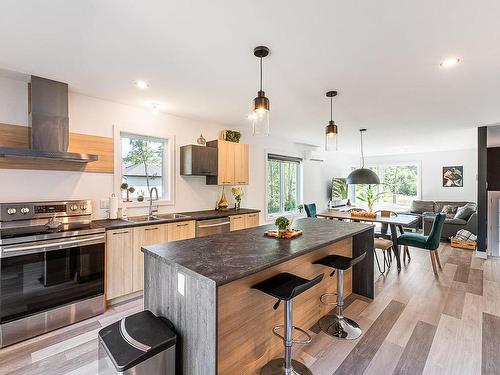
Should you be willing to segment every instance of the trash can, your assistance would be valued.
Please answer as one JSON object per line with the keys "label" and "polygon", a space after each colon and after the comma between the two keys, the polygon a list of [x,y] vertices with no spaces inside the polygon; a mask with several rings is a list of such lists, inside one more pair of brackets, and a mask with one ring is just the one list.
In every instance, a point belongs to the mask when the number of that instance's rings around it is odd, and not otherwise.
{"label": "trash can", "polygon": [[98,371],[99,375],[123,374],[146,375],[156,374],[169,375],[175,375],[175,356],[177,338],[172,323],[166,319],[155,316],[151,311],[146,310],[127,317],[100,330],[98,334],[99,338]]}

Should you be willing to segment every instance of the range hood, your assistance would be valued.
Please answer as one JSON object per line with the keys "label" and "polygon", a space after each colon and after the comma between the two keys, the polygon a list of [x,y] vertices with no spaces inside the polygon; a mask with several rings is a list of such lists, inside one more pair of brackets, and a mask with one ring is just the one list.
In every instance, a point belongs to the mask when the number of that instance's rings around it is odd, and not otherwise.
{"label": "range hood", "polygon": [[68,84],[34,76],[31,76],[31,82],[29,85],[29,124],[30,148],[28,149],[5,147],[0,147],[0,156],[9,156],[50,159],[54,160],[67,161],[86,163],[98,160],[98,156],[92,154],[76,153],[68,152],[69,142],[68,94]]}

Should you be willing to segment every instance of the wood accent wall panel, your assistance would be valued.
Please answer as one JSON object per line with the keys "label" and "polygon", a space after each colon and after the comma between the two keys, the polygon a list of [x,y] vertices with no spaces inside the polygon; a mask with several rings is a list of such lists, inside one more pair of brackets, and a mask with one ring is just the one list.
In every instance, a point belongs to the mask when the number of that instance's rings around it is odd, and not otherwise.
{"label": "wood accent wall panel", "polygon": [[[352,238],[344,240],[241,279],[222,286],[217,289],[218,326],[218,374],[223,375],[245,374],[252,375],[258,374],[261,367],[273,358],[283,356],[283,342],[272,333],[273,326],[283,324],[284,315],[282,302],[278,309],[274,311],[273,306],[276,300],[272,297],[251,288],[255,284],[275,275],[281,272],[289,272],[310,279],[322,272],[325,276],[321,283],[312,288],[295,298],[293,302],[293,319],[294,325],[307,330],[324,315],[331,310],[332,306],[323,305],[319,299],[321,294],[328,292],[336,291],[336,275],[329,277],[332,269],[319,265],[312,264],[312,262],[330,254],[335,254],[351,256],[353,243]],[[344,272],[344,292],[346,297],[352,293],[352,270]]]}
{"label": "wood accent wall panel", "polygon": [[[5,156],[7,157],[0,157],[0,169],[18,169],[51,170],[78,171],[85,172],[110,173],[114,173],[114,147],[113,138],[75,133],[70,133],[69,138],[69,152],[97,154],[99,160],[94,162],[86,163],[80,163],[45,159]],[[29,148],[29,127],[5,124],[0,124],[0,147]]]}

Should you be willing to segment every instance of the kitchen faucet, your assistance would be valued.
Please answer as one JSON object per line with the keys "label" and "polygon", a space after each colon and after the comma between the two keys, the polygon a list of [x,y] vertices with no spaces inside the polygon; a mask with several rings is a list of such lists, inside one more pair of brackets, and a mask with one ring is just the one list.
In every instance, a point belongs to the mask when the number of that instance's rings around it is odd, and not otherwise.
{"label": "kitchen faucet", "polygon": [[156,187],[152,187],[149,192],[149,212],[148,219],[156,218],[156,214],[158,213],[158,208],[157,204],[154,209],[153,207],[153,191],[155,192],[156,200],[160,199],[159,198],[158,195],[158,191]]}

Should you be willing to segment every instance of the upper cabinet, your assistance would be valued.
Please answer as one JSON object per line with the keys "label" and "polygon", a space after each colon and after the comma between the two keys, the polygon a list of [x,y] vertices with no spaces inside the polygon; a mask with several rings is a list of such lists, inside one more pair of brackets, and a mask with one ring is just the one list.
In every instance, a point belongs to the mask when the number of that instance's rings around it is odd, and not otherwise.
{"label": "upper cabinet", "polygon": [[195,145],[188,145],[180,147],[180,174],[188,176],[217,176],[217,149],[211,147],[207,147]]}
{"label": "upper cabinet", "polygon": [[207,176],[206,183],[210,185],[245,185],[249,183],[249,149],[248,144],[243,144],[220,140],[207,142],[207,148],[217,148],[217,176]]}

